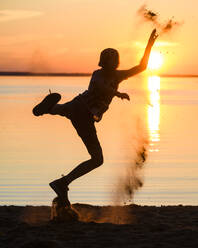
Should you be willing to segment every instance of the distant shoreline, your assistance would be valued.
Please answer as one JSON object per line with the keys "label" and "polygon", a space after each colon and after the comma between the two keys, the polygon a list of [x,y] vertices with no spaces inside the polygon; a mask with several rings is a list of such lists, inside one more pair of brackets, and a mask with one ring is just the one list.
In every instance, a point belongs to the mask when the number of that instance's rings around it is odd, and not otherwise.
{"label": "distant shoreline", "polygon": [[47,77],[54,76],[61,77],[65,76],[65,77],[69,76],[76,77],[81,76],[79,77],[85,76],[89,76],[92,74],[90,73],[41,73],[25,72],[1,72],[0,70],[0,76],[42,76],[46,77],[47,75]]}
{"label": "distant shoreline", "polygon": [[[34,76],[51,77],[86,77],[91,76],[91,73],[42,73],[24,72],[14,72],[0,71],[0,76],[29,76],[33,77]],[[160,74],[157,76],[164,77],[168,77],[181,78],[198,77],[198,73],[197,75],[195,74]]]}
{"label": "distant shoreline", "polygon": [[194,77],[198,77],[198,75],[188,74],[159,74],[160,77],[173,77],[177,78],[175,77],[180,78],[185,78]]}

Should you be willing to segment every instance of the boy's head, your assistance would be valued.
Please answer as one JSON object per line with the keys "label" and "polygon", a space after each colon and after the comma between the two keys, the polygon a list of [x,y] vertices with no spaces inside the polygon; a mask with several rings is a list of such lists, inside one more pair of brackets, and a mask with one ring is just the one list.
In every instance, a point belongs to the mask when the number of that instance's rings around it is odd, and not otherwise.
{"label": "boy's head", "polygon": [[117,50],[112,48],[106,48],[108,49],[104,49],[101,53],[100,56],[100,60],[98,65],[105,69],[113,70],[117,68],[119,64],[119,54]]}

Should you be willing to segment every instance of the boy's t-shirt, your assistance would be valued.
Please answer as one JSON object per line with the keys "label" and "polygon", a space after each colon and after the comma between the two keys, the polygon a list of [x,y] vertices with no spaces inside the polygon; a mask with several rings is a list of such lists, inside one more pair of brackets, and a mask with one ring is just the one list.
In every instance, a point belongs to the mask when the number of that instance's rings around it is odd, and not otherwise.
{"label": "boy's t-shirt", "polygon": [[93,72],[89,85],[88,89],[78,96],[77,97],[81,102],[85,104],[88,109],[93,115],[96,121],[97,121],[101,120],[103,113],[107,111],[112,100],[118,88],[120,82],[126,79],[130,76],[129,71],[130,70],[115,70],[109,77],[105,76],[104,71],[101,69]]}

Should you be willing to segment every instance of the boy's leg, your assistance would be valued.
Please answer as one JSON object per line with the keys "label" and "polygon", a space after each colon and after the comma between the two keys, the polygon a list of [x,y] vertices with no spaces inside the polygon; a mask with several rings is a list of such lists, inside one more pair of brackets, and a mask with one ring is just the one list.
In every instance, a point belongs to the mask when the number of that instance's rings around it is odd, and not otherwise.
{"label": "boy's leg", "polygon": [[68,108],[69,103],[65,103],[63,104],[55,104],[50,111],[50,114],[53,115],[59,115],[63,116],[68,117],[68,116],[70,112],[69,106]]}
{"label": "boy's leg", "polygon": [[[99,142],[94,124],[94,123],[91,119],[87,119],[85,115],[84,117],[86,118],[82,118],[77,120],[71,120],[74,127],[84,143],[88,151],[92,158],[86,161],[85,161],[80,164],[67,175],[50,183],[50,185],[55,192],[62,198],[66,205],[68,205],[67,202],[69,202],[67,194],[68,192],[68,186],[71,182],[80,177],[84,175],[103,164],[103,158],[102,149]],[[58,191],[54,190],[55,187]],[[57,193],[57,191],[60,192],[61,193]]]}
{"label": "boy's leg", "polygon": [[55,104],[50,111],[50,114],[53,115],[59,115],[63,116],[64,114],[64,104]]}
{"label": "boy's leg", "polygon": [[63,178],[63,179],[68,186],[72,181],[84,175],[103,164],[103,156],[102,149],[99,142],[94,124],[94,123],[88,125],[83,127],[84,128],[79,128],[79,124],[76,125],[76,124],[72,122],[82,140],[86,147],[91,157],[92,158],[86,161],[85,161],[80,164],[67,175]]}

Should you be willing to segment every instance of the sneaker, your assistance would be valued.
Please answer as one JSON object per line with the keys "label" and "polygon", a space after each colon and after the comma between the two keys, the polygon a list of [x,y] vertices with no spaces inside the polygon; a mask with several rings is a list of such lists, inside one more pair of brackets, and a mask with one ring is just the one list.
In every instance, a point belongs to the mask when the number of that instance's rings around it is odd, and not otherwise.
{"label": "sneaker", "polygon": [[61,97],[61,95],[57,93],[51,93],[45,97],[42,102],[35,106],[32,111],[35,116],[38,116],[49,113],[52,107],[60,101]]}
{"label": "sneaker", "polygon": [[50,183],[49,184],[50,187],[54,190],[57,195],[61,200],[64,205],[65,206],[69,206],[71,205],[69,200],[68,197],[68,193],[69,189],[67,185],[64,182],[62,178],[61,178],[59,179],[58,179]]}

